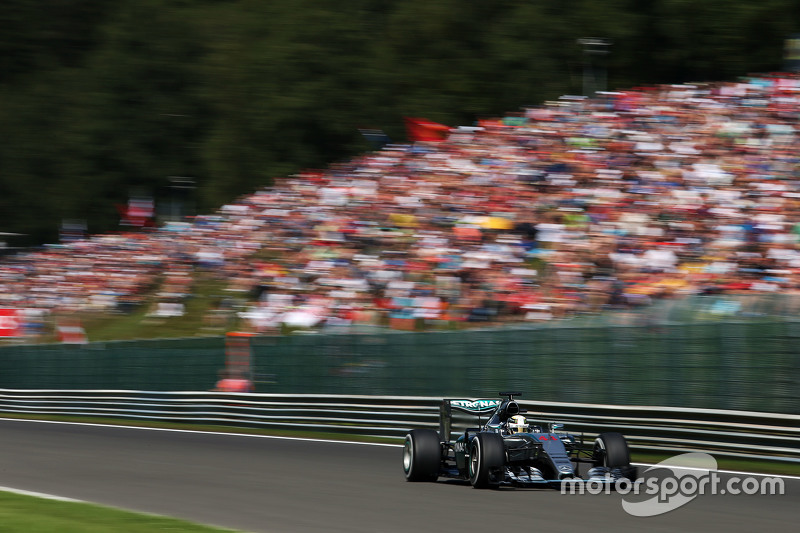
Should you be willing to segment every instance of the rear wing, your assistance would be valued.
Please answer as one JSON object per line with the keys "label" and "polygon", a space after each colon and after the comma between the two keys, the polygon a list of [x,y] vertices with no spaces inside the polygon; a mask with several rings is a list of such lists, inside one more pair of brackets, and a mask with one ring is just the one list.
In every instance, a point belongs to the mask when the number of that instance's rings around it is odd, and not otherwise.
{"label": "rear wing", "polygon": [[487,418],[499,408],[504,401],[500,399],[443,399],[440,407],[439,426],[439,431],[440,437],[445,443],[450,441],[452,415],[453,410],[478,416],[478,424],[480,427],[483,416]]}

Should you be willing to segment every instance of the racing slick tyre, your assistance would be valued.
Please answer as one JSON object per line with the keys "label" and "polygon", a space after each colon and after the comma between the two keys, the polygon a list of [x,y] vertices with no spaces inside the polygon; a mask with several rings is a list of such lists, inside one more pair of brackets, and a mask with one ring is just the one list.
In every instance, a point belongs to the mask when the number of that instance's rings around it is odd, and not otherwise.
{"label": "racing slick tyre", "polygon": [[505,452],[503,440],[500,434],[493,433],[478,433],[473,439],[470,446],[469,465],[469,478],[471,485],[475,488],[486,488],[490,486],[496,486],[500,481],[493,478],[493,474],[498,468],[502,468],[505,462]]}
{"label": "racing slick tyre", "polygon": [[410,431],[405,438],[403,450],[403,467],[406,480],[411,482],[426,481],[432,482],[437,480],[441,461],[441,443],[437,432],[429,429],[416,429]]}
{"label": "racing slick tyre", "polygon": [[599,435],[595,441],[593,452],[593,460],[594,466],[605,467],[611,469],[619,469],[624,476],[634,482],[638,474],[636,468],[630,464],[630,454],[627,441],[622,434],[615,432],[607,432]]}

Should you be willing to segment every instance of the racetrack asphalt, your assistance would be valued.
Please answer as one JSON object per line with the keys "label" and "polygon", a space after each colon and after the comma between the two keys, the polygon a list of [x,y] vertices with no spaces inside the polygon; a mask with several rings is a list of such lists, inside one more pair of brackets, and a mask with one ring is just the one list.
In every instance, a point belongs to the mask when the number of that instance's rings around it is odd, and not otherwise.
{"label": "racetrack asphalt", "polygon": [[0,420],[0,485],[132,510],[171,516],[202,523],[258,533],[349,533],[440,532],[516,528],[570,532],[582,530],[625,532],[725,531],[736,532],[795,530],[800,499],[800,479],[785,479],[785,495],[704,495],[669,513],[649,518],[634,517],[622,510],[620,494],[563,495],[552,489],[528,489],[473,490],[468,484],[441,481],[437,483],[408,483],[403,480],[400,447],[268,438],[231,435],[11,420]]}

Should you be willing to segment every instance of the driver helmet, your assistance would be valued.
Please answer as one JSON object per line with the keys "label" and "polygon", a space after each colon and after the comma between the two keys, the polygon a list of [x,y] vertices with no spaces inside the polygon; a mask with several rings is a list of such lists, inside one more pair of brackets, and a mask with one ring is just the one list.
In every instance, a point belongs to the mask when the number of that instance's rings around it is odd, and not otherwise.
{"label": "driver helmet", "polygon": [[509,418],[507,425],[509,432],[513,434],[516,433],[523,433],[528,431],[528,426],[525,417],[521,415],[516,415]]}

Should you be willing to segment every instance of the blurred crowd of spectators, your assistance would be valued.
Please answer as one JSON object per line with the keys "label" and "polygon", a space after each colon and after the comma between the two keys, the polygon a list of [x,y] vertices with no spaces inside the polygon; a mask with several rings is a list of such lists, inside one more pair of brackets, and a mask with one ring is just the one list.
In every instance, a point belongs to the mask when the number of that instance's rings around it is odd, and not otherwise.
{"label": "blurred crowd of spectators", "polygon": [[321,172],[304,172],[237,200],[212,215],[142,233],[107,235],[6,258],[0,265],[0,306],[55,312],[129,312],[156,288],[159,301],[151,313],[167,317],[182,314],[182,302],[192,293],[193,271],[205,270],[227,279],[229,293],[248,303],[241,315],[253,331],[269,331],[283,324],[300,327],[360,323],[413,327],[419,320],[481,322],[547,319],[648,304],[654,299],[723,292],[796,290],[800,281],[800,192],[799,157],[800,79],[787,75],[753,77],[734,83],[646,87],[601,95],[593,99],[568,97],[497,120],[452,129],[443,141],[387,146]]}

